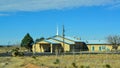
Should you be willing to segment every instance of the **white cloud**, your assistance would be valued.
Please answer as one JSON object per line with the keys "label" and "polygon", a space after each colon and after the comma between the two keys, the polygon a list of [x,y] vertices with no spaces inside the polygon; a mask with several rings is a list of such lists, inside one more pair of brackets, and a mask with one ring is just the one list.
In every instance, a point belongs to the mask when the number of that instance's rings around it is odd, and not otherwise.
{"label": "white cloud", "polygon": [[120,0],[116,0],[111,7],[108,8],[111,9],[120,8]]}
{"label": "white cloud", "polygon": [[57,9],[72,8],[85,6],[87,7],[92,6],[100,6],[113,5],[119,2],[119,0],[0,0],[0,11],[7,11],[5,12],[12,11],[36,11],[45,10],[56,9],[59,10]]}
{"label": "white cloud", "polygon": [[0,14],[0,16],[9,16],[9,14]]}

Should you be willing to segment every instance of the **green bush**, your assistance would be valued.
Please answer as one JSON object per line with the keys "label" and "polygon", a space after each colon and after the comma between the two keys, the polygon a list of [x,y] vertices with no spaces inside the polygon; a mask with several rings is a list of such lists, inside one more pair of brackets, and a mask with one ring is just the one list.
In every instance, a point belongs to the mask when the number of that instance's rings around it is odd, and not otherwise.
{"label": "green bush", "polygon": [[86,68],[91,68],[88,66],[86,66]]}
{"label": "green bush", "polygon": [[74,68],[78,68],[76,64],[76,63],[73,62],[72,65]]}
{"label": "green bush", "polygon": [[12,49],[11,53],[12,51],[12,56],[15,56],[13,57],[18,56],[23,56],[24,54],[24,53],[19,51],[19,48],[14,48],[16,49]]}
{"label": "green bush", "polygon": [[105,66],[106,68],[110,68],[112,67],[108,64],[106,64]]}
{"label": "green bush", "polygon": [[84,65],[81,65],[80,68],[84,68]]}
{"label": "green bush", "polygon": [[90,66],[87,66],[81,65],[80,68],[90,68]]}
{"label": "green bush", "polygon": [[57,58],[54,63],[55,64],[59,64],[60,62],[59,58],[58,60]]}
{"label": "green bush", "polygon": [[33,59],[36,59],[36,56],[32,56]]}

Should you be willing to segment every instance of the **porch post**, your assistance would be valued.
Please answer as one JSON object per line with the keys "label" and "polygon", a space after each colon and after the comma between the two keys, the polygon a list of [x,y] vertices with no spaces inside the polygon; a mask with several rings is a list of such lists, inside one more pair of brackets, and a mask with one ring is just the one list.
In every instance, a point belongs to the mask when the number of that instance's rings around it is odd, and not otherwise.
{"label": "porch post", "polygon": [[40,43],[39,46],[40,52],[42,52],[42,45]]}
{"label": "porch post", "polygon": [[53,48],[51,43],[50,45],[50,49],[51,48],[50,52],[52,53],[53,52]]}

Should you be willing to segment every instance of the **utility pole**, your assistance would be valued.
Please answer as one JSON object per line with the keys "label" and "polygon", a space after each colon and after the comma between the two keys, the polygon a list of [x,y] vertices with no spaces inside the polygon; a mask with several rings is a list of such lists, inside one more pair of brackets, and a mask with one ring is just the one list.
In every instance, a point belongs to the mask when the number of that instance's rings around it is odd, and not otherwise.
{"label": "utility pole", "polygon": [[65,33],[64,24],[63,27],[63,34],[62,32],[63,38],[63,53],[65,53],[65,46],[64,41],[65,43],[64,39],[65,37]]}

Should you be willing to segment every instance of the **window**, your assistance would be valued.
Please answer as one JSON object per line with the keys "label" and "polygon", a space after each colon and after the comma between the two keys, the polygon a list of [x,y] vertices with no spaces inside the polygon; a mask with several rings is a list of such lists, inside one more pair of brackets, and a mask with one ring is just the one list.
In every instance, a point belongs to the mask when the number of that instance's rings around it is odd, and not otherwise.
{"label": "window", "polygon": [[99,50],[100,51],[102,51],[102,47],[100,45]]}
{"label": "window", "polygon": [[108,49],[107,47],[106,51],[110,51],[109,47]]}
{"label": "window", "polygon": [[106,45],[105,47],[103,44],[102,49],[106,49]]}
{"label": "window", "polygon": [[95,49],[94,45],[93,47],[92,45],[92,51],[96,50]]}

